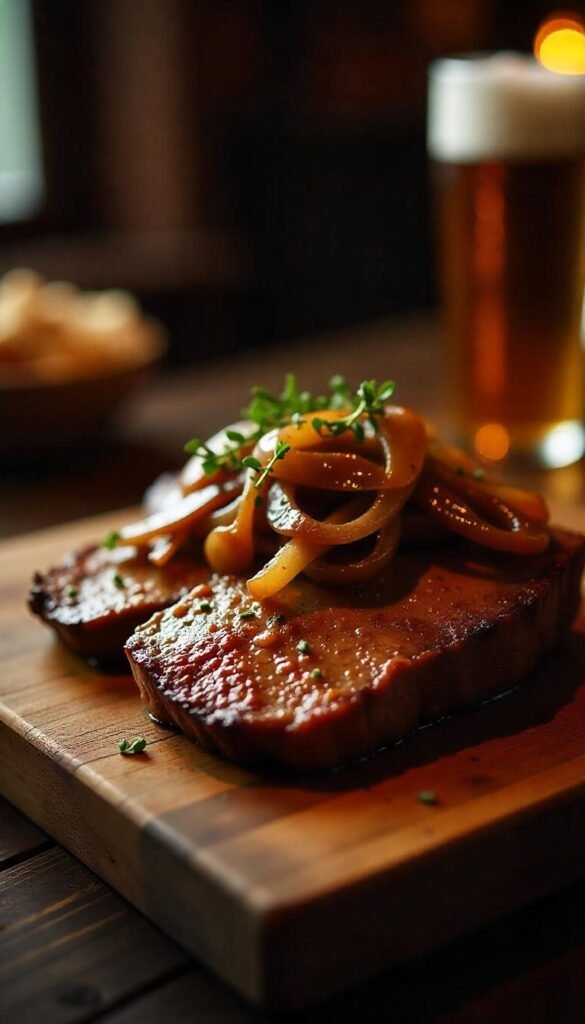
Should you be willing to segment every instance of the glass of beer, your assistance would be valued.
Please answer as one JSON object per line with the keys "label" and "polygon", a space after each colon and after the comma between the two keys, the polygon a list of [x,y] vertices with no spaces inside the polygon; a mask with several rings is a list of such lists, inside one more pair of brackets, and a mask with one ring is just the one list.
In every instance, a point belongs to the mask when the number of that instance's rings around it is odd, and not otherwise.
{"label": "glass of beer", "polygon": [[443,302],[447,384],[451,414],[458,440],[472,447],[480,458],[492,463],[513,455],[548,467],[566,465],[580,458],[585,450],[583,411],[584,366],[581,343],[585,264],[585,76],[564,76],[545,70],[533,59],[512,53],[488,56],[444,59],[433,64],[430,72],[428,145],[433,167],[437,217],[438,266]]}

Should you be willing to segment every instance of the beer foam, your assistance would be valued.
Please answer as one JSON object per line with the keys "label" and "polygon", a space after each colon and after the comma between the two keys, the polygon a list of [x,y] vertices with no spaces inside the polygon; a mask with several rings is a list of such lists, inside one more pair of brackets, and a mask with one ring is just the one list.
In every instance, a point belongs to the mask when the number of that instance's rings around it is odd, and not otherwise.
{"label": "beer foam", "polygon": [[429,76],[428,147],[431,156],[441,161],[457,163],[471,163],[495,159],[530,160],[585,153],[585,75],[573,76],[559,74],[546,70],[531,57],[513,53],[500,53],[483,57],[449,58],[435,62],[431,67]]}

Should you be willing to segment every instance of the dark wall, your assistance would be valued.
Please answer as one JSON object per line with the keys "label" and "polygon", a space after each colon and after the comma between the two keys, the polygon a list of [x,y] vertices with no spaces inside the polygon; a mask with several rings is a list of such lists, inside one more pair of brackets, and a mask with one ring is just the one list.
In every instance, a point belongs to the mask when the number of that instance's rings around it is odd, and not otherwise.
{"label": "dark wall", "polygon": [[[431,60],[446,53],[499,48],[529,49],[538,24],[553,6],[538,0],[198,0],[34,0],[34,10],[47,190],[45,206],[31,222],[0,228],[5,266],[16,241],[66,235],[82,284],[100,283],[76,256],[76,238],[118,238],[120,257],[112,261],[112,284],[133,287],[152,310],[163,315],[172,328],[174,358],[187,360],[225,349],[356,322],[432,302],[434,296],[430,208],[425,141],[426,70]],[[126,253],[124,238],[163,238],[159,285],[155,268]],[[29,261],[50,274],[52,257],[31,248]]]}

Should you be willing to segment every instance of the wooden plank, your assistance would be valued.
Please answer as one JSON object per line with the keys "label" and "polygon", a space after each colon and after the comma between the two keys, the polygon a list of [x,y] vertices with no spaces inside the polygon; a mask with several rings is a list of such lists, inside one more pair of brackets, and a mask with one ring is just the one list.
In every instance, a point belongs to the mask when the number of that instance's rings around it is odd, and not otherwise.
{"label": "wooden plank", "polygon": [[0,1017],[4,1022],[17,1021],[21,1024],[66,1024],[88,1020],[144,989],[169,978],[189,962],[189,957],[78,862],[60,848],[54,848],[0,873],[0,908],[2,923],[0,935]]}
{"label": "wooden plank", "polygon": [[0,870],[4,869],[54,844],[49,836],[18,812],[18,810],[4,800],[0,799]]}
{"label": "wooden plank", "polygon": [[[9,981],[2,984],[0,1002],[3,1022],[25,1024],[41,1019],[60,1023],[88,1019],[105,1014],[108,1024],[147,1024],[162,1017],[175,1021],[190,1020],[196,1007],[198,1018],[230,1024],[253,1024],[259,1016],[196,964],[178,964],[176,971],[152,972],[152,944],[144,941],[144,921],[129,909],[127,952],[130,946],[144,960],[145,986],[114,996],[121,972],[120,957],[109,958],[111,931],[104,927],[105,918],[111,916],[112,900],[99,898],[109,891],[62,851],[32,872],[21,865],[16,882],[19,898],[2,913],[4,927],[22,926],[19,944],[34,954],[23,985],[12,969],[17,943],[9,951],[1,941],[0,978],[5,971]],[[318,1012],[340,1022],[379,1020],[390,1005],[395,1019],[431,1019],[442,1022],[485,1022],[504,1016],[511,1006],[517,1008],[516,1019],[521,1020],[529,1006],[531,1024],[553,1020],[558,1024],[572,1024],[585,996],[585,952],[577,948],[584,938],[584,920],[581,913],[585,892],[582,885],[558,893],[520,915],[508,917],[425,958],[386,973],[383,977],[321,1007]],[[88,935],[94,950],[104,954],[99,967],[107,973],[105,984],[92,961],[91,984],[79,979],[87,978]],[[66,955],[59,957],[59,978],[54,977],[54,963],[46,948],[62,940]],[[75,893],[69,903],[62,900],[65,878]],[[44,934],[45,946],[39,944],[39,926],[51,924]],[[92,927],[79,936],[87,921],[79,916],[90,913]],[[313,1013],[296,1018],[299,1023],[316,1019]],[[8,903],[0,889],[0,903]],[[68,943],[75,943],[73,956]]]}
{"label": "wooden plank", "polygon": [[[581,884],[554,894],[519,914],[509,915],[487,928],[460,939],[435,952],[384,973],[375,980],[348,991],[313,1010],[294,1016],[295,1024],[311,1024],[333,1019],[338,1024],[377,1024],[382,1020],[433,1022],[439,1024],[492,1024],[495,1020],[551,1024],[576,1024],[585,998],[585,920],[581,912],[585,895],[585,887]],[[108,1016],[108,1024],[154,1024],[164,1018],[179,1022],[193,1020],[193,1007],[208,1024],[251,1024],[265,1020],[195,963],[184,974],[140,997]],[[346,941],[351,945],[353,937],[349,930]]]}
{"label": "wooden plank", "polygon": [[[0,549],[0,623],[6,638],[1,668],[0,783],[7,796],[178,940],[254,1001],[285,1005],[315,999],[407,955],[415,955],[579,877],[585,866],[584,838],[577,819],[583,796],[583,640],[578,640],[547,663],[526,689],[414,735],[410,740],[365,762],[317,779],[246,771],[204,753],[183,737],[161,730],[146,719],[131,679],[95,673],[61,648],[39,624],[20,611],[27,573],[84,540],[101,536],[125,516],[119,514],[11,542]],[[122,758],[116,749],[119,737],[142,732],[150,742],[144,757]],[[420,789],[436,790],[440,803],[429,808],[416,799]],[[354,943],[347,945],[347,922],[351,922]]]}

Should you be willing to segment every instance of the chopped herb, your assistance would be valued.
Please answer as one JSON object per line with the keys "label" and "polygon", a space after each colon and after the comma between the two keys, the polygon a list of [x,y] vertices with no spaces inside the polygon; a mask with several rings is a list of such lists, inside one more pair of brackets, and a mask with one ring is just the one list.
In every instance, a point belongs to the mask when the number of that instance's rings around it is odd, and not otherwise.
{"label": "chopped herb", "polygon": [[118,749],[121,754],[126,755],[130,755],[139,754],[143,752],[147,744],[145,737],[140,737],[129,741],[125,739],[121,739],[118,743]]}
{"label": "chopped herb", "polygon": [[311,647],[308,641],[302,638],[297,645],[297,650],[302,654],[309,654],[311,650]]}
{"label": "chopped herb", "polygon": [[420,790],[418,793],[418,802],[428,805],[436,805],[438,802],[438,798],[436,793],[432,790]]}
{"label": "chopped herb", "polygon": [[262,470],[262,464],[259,459],[253,456],[245,456],[241,461],[243,466],[252,470],[258,472]]}
{"label": "chopped herb", "polygon": [[483,481],[485,478],[485,470],[479,466],[472,471],[472,478],[479,481]]}
{"label": "chopped herb", "polygon": [[280,613],[278,613],[274,615],[273,619],[274,623],[278,624],[282,624],[286,622],[286,618],[284,614]]}
{"label": "chopped herb", "polygon": [[211,601],[205,600],[199,601],[198,610],[202,612],[210,612],[212,609]]}
{"label": "chopped herb", "polygon": [[262,507],[264,503],[263,498],[261,495],[257,495],[254,503],[256,508],[260,508]]}
{"label": "chopped herb", "polygon": [[120,532],[116,530],[111,530],[106,536],[102,545],[109,550],[113,550],[116,546],[121,536]]}
{"label": "chopped herb", "polygon": [[120,589],[125,587],[125,582],[122,576],[117,572],[113,573],[112,582],[116,588]]}
{"label": "chopped herb", "polygon": [[67,596],[70,600],[76,598],[79,594],[79,587],[75,586],[70,586],[67,591]]}
{"label": "chopped herb", "polygon": [[251,608],[247,610],[241,610],[239,613],[239,618],[245,620],[255,618],[255,612]]}
{"label": "chopped herb", "polygon": [[320,668],[316,667],[311,670],[311,676],[314,678],[321,678],[322,676],[322,671]]}

